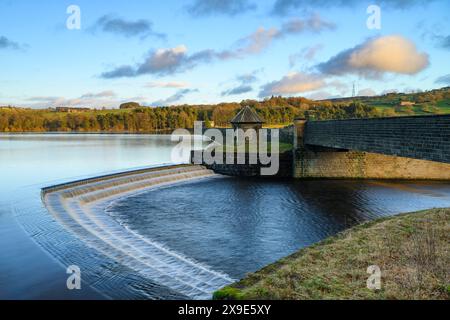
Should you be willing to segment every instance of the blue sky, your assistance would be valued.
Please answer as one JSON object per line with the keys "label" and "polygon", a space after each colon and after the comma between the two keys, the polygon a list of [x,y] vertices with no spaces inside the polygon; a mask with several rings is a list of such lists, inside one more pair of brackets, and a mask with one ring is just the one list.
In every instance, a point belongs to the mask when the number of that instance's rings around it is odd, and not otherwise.
{"label": "blue sky", "polygon": [[[271,95],[302,96],[319,99],[351,95],[353,82],[359,95],[371,95],[396,90],[400,91],[425,90],[450,85],[449,55],[450,45],[450,0],[380,0],[376,1],[336,0],[271,0],[263,1],[245,0],[129,1],[83,0],[62,1],[0,0],[0,105],[13,105],[39,107],[71,105],[93,107],[116,107],[123,101],[137,101],[146,105],[184,104],[199,104],[238,101],[245,99],[262,99]],[[368,18],[367,6],[377,2],[381,11],[381,29],[370,29],[365,25]],[[81,13],[81,29],[69,30],[66,26],[69,5],[77,5]]]}

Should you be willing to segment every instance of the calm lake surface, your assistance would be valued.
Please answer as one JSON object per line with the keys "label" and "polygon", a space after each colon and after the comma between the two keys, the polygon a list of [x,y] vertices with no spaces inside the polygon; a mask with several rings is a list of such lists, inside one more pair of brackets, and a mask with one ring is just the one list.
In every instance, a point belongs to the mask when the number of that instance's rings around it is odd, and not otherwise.
{"label": "calm lake surface", "polygon": [[66,270],[36,244],[16,220],[13,213],[14,202],[21,201],[36,207],[36,215],[46,214],[45,208],[36,206],[40,203],[40,189],[46,186],[119,171],[171,162],[171,152],[176,143],[171,141],[169,136],[142,135],[74,134],[0,134],[0,299],[35,299],[60,298],[64,299],[93,298],[101,298],[102,295],[86,287],[80,292],[67,290],[65,282],[67,278]]}
{"label": "calm lake surface", "polygon": [[[361,181],[293,181],[244,179],[224,177],[183,184],[139,194],[119,201],[108,208],[108,212],[122,224],[145,237],[163,244],[173,250],[225,273],[237,279],[301,248],[316,242],[363,221],[392,214],[429,208],[450,206],[450,184],[441,182]],[[47,214],[40,201],[40,189],[49,185],[107,173],[172,162],[171,153],[176,143],[171,141],[169,136],[140,135],[60,134],[42,134],[10,135],[2,134],[0,141],[0,299],[42,299],[51,298],[74,299],[85,298],[102,299],[103,293],[86,286],[79,292],[66,290],[66,270],[58,261],[58,254],[71,258],[72,252],[50,253],[40,247],[15,217],[17,207],[29,207],[37,219]],[[56,235],[51,241],[60,241]]]}

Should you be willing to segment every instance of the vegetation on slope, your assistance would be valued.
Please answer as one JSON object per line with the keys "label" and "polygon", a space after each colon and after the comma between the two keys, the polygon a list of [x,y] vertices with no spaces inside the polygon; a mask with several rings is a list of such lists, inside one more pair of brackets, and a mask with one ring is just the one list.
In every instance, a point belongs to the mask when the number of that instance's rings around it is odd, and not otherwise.
{"label": "vegetation on slope", "polygon": [[[450,88],[445,88],[438,90],[413,94],[389,94],[377,97],[364,97],[317,101],[310,100],[300,97],[293,97],[289,98],[275,97],[261,101],[245,100],[240,103],[223,103],[216,105],[188,105],[168,107],[141,107],[134,103],[122,104],[123,109],[105,110],[86,110],[73,108],[45,109],[38,110],[9,107],[0,107],[0,132],[125,132],[138,133],[151,132],[181,128],[193,128],[194,121],[205,121],[206,126],[214,125],[220,127],[228,126],[230,121],[243,105],[249,105],[257,111],[266,121],[266,126],[270,127],[291,124],[295,117],[305,117],[311,120],[358,118],[405,115],[450,113]],[[400,106],[401,101],[414,101],[415,105],[405,106]]]}
{"label": "vegetation on slope", "polygon": [[[214,299],[424,299],[450,299],[450,253],[450,209],[434,209],[416,213],[406,214],[374,221],[353,228],[318,244],[300,251],[247,277],[239,282],[217,291],[214,295]],[[380,267],[382,274],[380,290],[371,290],[366,287],[368,276],[367,267],[375,264]]]}

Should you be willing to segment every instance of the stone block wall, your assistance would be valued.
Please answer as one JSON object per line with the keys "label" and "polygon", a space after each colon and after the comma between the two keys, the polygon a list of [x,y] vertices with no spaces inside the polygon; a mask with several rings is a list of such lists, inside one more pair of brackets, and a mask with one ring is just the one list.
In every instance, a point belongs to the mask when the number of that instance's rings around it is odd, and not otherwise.
{"label": "stone block wall", "polygon": [[[293,143],[295,151],[285,153],[280,155],[280,169],[276,177],[290,177],[307,179],[312,178],[335,179],[385,179],[450,180],[450,115],[435,115],[429,116],[319,121],[307,121],[303,119],[296,119],[294,125],[280,130],[280,141]],[[262,164],[248,164],[248,153],[246,157],[246,165],[237,164],[237,154],[231,156],[231,164],[227,164],[226,154],[223,154],[223,164],[204,165],[218,173],[234,176],[260,176]]]}
{"label": "stone block wall", "polygon": [[304,144],[309,145],[368,152],[427,160],[450,163],[450,115],[434,115],[430,116],[418,116],[364,119],[318,121],[306,121],[304,136]]}
{"label": "stone block wall", "polygon": [[[293,125],[278,129],[279,131],[279,142],[282,143],[289,143],[291,144],[294,140],[294,127]],[[226,130],[232,129],[230,128],[214,128],[212,129],[219,130],[222,134],[225,140],[226,137]],[[271,141],[271,132],[273,129],[268,128],[267,131],[267,142],[270,143]],[[203,133],[204,133],[209,129],[204,129]]]}
{"label": "stone block wall", "polygon": [[[285,178],[292,178],[293,172],[293,152],[289,151],[281,154],[279,154],[279,170],[274,176],[261,176],[261,168],[266,167],[270,167],[270,165],[264,165],[259,162],[256,164],[250,164],[249,160],[250,156],[249,154],[239,154],[237,153],[229,155],[225,153],[221,154],[223,159],[221,164],[213,163],[215,164],[207,164],[203,162],[201,164],[217,173],[230,176],[250,177]],[[192,151],[191,156],[191,163],[194,163],[193,159],[199,159],[202,151]],[[241,157],[241,160],[246,164],[238,164],[238,157]],[[195,156],[195,152],[200,153]]]}
{"label": "stone block wall", "polygon": [[433,180],[450,180],[450,164],[402,157],[390,156],[381,154],[353,151],[324,151],[316,152],[302,148],[295,150],[294,171],[294,178],[307,178],[364,179],[400,179]]}

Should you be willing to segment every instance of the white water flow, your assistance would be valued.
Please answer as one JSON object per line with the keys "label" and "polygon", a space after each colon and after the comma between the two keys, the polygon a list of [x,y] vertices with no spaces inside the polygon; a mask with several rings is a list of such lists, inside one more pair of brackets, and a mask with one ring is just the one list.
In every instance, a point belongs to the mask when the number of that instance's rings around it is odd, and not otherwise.
{"label": "white water flow", "polygon": [[209,267],[173,251],[161,244],[144,237],[121,225],[108,214],[105,209],[113,201],[136,193],[196,179],[212,178],[218,176],[213,172],[201,166],[187,165],[178,165],[127,173],[48,188],[43,191],[43,200],[48,210],[57,221],[89,246],[120,263],[136,271],[145,277],[194,299],[210,299],[214,291],[234,281],[228,275],[213,270]]}

